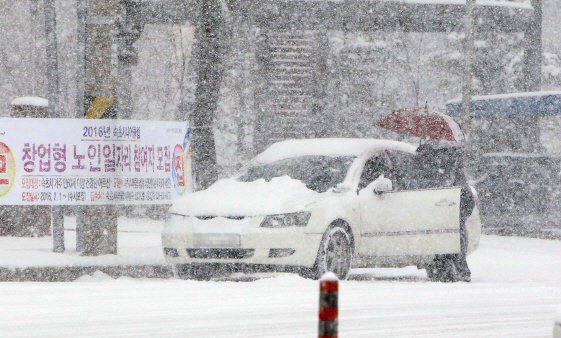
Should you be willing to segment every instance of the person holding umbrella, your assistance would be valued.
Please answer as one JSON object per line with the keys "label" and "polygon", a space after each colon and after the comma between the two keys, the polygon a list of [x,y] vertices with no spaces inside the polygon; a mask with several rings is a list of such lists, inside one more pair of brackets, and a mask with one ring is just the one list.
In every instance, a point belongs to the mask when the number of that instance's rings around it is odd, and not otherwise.
{"label": "person holding umbrella", "polygon": [[395,111],[381,120],[378,125],[386,129],[403,134],[416,136],[421,138],[421,143],[417,150],[417,154],[415,158],[415,168],[418,175],[417,179],[423,181],[424,186],[461,187],[459,224],[460,238],[460,254],[436,255],[435,260],[426,267],[428,277],[432,280],[444,282],[464,281],[471,282],[471,273],[466,260],[468,241],[466,222],[475,207],[475,200],[473,192],[467,181],[462,162],[463,154],[462,143],[465,137],[460,127],[451,117],[435,112],[430,111],[426,108],[412,108]]}

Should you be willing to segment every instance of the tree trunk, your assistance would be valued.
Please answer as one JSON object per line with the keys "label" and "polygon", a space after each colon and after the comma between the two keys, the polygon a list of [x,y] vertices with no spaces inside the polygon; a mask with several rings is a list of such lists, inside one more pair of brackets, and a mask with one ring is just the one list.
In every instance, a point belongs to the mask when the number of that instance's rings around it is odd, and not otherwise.
{"label": "tree trunk", "polygon": [[214,118],[218,103],[220,92],[220,85],[222,80],[224,55],[226,51],[225,44],[225,25],[222,16],[220,2],[216,0],[199,0],[199,10],[200,14],[195,33],[196,41],[194,54],[196,61],[197,83],[195,94],[194,110],[191,115],[190,124],[192,131],[193,171],[195,179],[195,190],[201,190],[207,188],[217,179],[216,158],[216,153],[213,126]]}

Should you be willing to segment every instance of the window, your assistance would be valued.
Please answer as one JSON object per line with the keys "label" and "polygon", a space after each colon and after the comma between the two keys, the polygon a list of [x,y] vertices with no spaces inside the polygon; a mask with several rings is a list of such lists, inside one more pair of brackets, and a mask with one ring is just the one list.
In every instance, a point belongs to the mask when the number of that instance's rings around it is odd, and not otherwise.
{"label": "window", "polygon": [[390,156],[393,166],[393,176],[395,179],[396,190],[431,189],[455,186],[461,186],[465,181],[465,177],[461,169],[461,152],[456,148],[450,148],[434,149],[430,148],[428,149],[422,149],[416,154],[397,151],[391,151]]}
{"label": "window", "polygon": [[311,155],[306,156],[290,158],[266,164],[255,164],[249,167],[238,177],[238,181],[245,182],[252,182],[259,179],[263,179],[267,182],[276,177],[287,176],[293,179],[302,181],[310,189],[322,193],[337,186],[337,184],[342,183],[354,158],[350,156],[331,157],[329,156]]}
{"label": "window", "polygon": [[393,165],[392,176],[393,178],[394,190],[400,191],[407,190],[419,189],[418,171],[416,170],[415,163],[415,154],[394,150],[388,153]]}
{"label": "window", "polygon": [[383,174],[387,178],[391,178],[391,163],[388,156],[386,152],[378,154],[368,159],[365,164],[359,181],[358,190],[362,189],[369,185],[372,182]]}

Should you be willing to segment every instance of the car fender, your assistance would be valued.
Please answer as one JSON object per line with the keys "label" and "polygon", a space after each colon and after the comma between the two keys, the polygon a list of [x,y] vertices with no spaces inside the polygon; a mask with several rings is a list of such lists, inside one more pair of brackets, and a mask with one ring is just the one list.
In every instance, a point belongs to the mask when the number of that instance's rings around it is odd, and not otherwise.
{"label": "car fender", "polygon": [[332,194],[331,196],[327,196],[307,206],[307,207],[311,212],[311,217],[306,228],[305,232],[309,234],[323,234],[331,223],[337,220],[341,220],[347,223],[351,228],[353,232],[358,228],[360,220],[360,215],[358,205],[358,197],[349,192],[344,194]]}

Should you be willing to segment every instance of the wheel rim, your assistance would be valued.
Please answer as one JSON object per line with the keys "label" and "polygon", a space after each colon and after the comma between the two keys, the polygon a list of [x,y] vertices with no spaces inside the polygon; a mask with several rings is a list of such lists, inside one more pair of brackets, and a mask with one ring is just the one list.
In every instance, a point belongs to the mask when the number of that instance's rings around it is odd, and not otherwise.
{"label": "wheel rim", "polygon": [[326,272],[332,272],[336,274],[340,278],[344,278],[348,272],[350,267],[349,251],[350,249],[349,242],[346,235],[339,231],[332,234],[329,239],[326,246],[325,253],[325,268]]}

